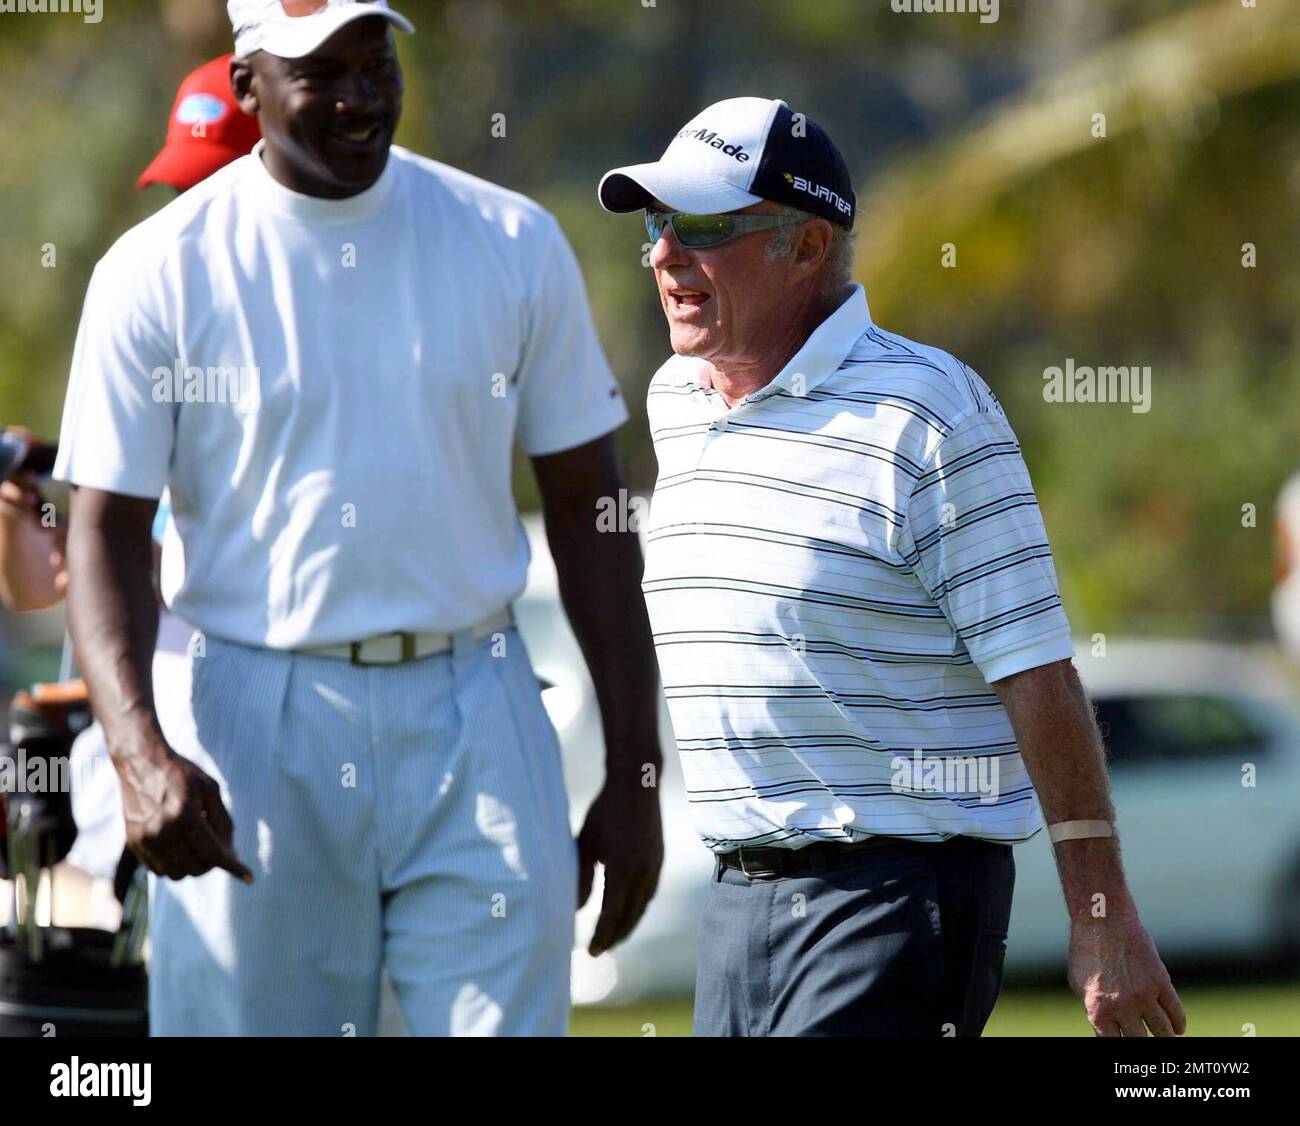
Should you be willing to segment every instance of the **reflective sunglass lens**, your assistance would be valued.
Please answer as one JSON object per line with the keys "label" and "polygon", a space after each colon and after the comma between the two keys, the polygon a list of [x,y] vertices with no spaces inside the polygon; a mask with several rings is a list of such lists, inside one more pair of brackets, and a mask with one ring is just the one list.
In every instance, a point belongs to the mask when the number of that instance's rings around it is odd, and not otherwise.
{"label": "reflective sunglass lens", "polygon": [[729,215],[694,215],[678,214],[673,217],[672,223],[674,231],[681,243],[685,246],[697,248],[715,245],[731,237],[735,232],[735,225],[733,217]]}

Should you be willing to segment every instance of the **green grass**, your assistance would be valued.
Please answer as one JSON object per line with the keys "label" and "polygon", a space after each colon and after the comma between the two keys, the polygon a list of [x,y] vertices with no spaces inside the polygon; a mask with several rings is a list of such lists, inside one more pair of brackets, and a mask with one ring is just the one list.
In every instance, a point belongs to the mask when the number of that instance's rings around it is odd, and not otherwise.
{"label": "green grass", "polygon": [[[1242,1036],[1242,1025],[1253,1024],[1257,1036],[1300,1036],[1300,983],[1270,985],[1189,987],[1179,991],[1188,1015],[1188,1036]],[[1079,1002],[1068,990],[1014,988],[1004,990],[986,1030],[988,1036],[1091,1036]],[[644,1027],[652,1024],[654,1036],[689,1036],[691,1028],[691,1001],[652,1001],[619,1008],[575,1008],[571,1034],[578,1036],[642,1036],[652,1034]]]}

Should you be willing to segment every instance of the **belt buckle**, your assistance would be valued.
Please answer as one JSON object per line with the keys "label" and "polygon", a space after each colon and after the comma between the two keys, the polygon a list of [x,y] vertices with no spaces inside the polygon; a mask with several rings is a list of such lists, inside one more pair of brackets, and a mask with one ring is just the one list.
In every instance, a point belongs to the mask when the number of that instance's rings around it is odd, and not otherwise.
{"label": "belt buckle", "polygon": [[[396,632],[350,643],[350,663],[356,666],[365,667],[405,663],[416,659],[416,634],[407,632]],[[400,642],[400,656],[395,660],[363,660],[361,656],[363,648],[369,641],[376,641],[396,636]]]}
{"label": "belt buckle", "polygon": [[752,879],[777,876],[777,871],[771,867],[765,868],[756,865],[751,868],[746,861],[747,850],[743,848],[737,850],[737,865],[746,877]]}

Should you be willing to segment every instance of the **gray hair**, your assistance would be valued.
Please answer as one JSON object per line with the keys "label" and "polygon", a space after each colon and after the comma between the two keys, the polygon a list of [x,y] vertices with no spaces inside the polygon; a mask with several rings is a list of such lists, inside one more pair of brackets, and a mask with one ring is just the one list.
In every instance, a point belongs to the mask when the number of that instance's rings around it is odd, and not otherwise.
{"label": "gray hair", "polygon": [[[855,254],[856,232],[832,222],[832,239],[826,259],[823,265],[820,290],[823,297],[836,296],[851,284]],[[775,261],[792,253],[799,228],[797,224],[793,223],[777,229],[765,249],[765,259]],[[804,221],[819,218],[811,213],[787,205],[777,205],[776,215]]]}

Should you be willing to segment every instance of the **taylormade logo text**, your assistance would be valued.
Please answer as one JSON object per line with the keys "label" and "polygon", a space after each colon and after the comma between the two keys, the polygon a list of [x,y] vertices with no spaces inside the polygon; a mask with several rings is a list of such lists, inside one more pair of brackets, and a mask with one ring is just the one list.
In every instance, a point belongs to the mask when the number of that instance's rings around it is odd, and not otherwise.
{"label": "taylormade logo text", "polygon": [[728,143],[714,131],[703,128],[696,129],[684,129],[677,135],[677,139],[688,138],[695,139],[707,144],[742,163],[749,161],[750,157],[741,145],[732,144]]}

